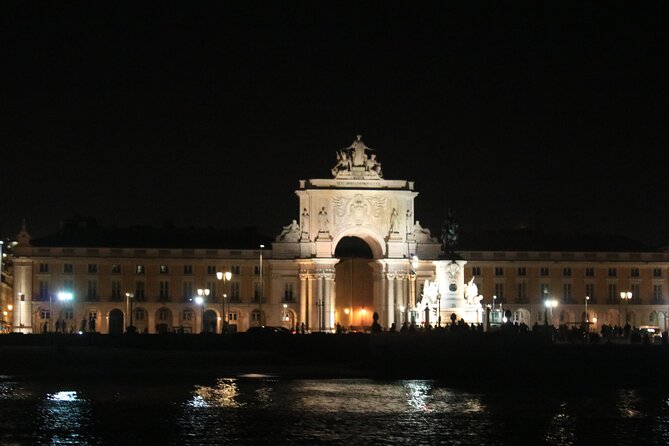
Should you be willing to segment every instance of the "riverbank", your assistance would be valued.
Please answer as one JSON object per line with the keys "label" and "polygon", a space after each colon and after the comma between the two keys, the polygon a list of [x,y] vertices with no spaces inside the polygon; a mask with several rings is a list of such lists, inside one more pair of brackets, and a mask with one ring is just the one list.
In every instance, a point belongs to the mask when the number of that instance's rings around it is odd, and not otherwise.
{"label": "riverbank", "polygon": [[275,376],[281,378],[316,378],[436,379],[455,384],[524,385],[575,384],[586,382],[590,385],[619,386],[669,386],[669,347],[664,345],[620,344],[607,342],[558,344],[543,336],[528,334],[482,333],[393,333],[337,335],[327,334],[252,336],[241,333],[233,335],[134,335],[111,336],[95,334],[75,335],[52,334],[0,336],[0,374],[43,378],[78,377],[89,379],[164,378],[195,376],[206,377]]}

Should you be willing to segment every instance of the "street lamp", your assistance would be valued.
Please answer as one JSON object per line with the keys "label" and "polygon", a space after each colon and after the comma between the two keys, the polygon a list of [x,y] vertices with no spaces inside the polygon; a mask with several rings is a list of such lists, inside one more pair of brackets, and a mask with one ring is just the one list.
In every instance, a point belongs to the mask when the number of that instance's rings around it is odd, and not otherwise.
{"label": "street lamp", "polygon": [[586,331],[589,332],[589,325],[588,306],[588,302],[590,298],[589,296],[585,296],[585,315]]}
{"label": "street lamp", "polygon": [[[62,303],[68,303],[72,301],[73,299],[73,294],[70,292],[59,292],[57,295],[58,301]],[[62,330],[64,334],[66,331],[66,325],[64,320],[63,319]],[[58,327],[56,327],[56,331],[58,331]],[[59,319],[60,321],[60,315],[59,317],[58,321]]]}
{"label": "street lamp", "polygon": [[628,291],[626,292],[621,292],[620,294],[621,300],[622,298],[625,302],[625,318],[626,326],[628,323],[628,313],[627,308],[628,302],[632,297],[632,292]]}
{"label": "street lamp", "polygon": [[496,318],[495,317],[495,302],[498,296],[494,295],[492,297],[492,306],[491,310],[492,320],[494,322]]}
{"label": "street lamp", "polygon": [[204,289],[197,289],[197,293],[198,295],[195,300],[196,304],[200,306],[201,308],[201,333],[205,333],[204,320],[204,309],[205,297],[209,296],[210,292],[210,290],[206,288]]}
{"label": "street lamp", "polygon": [[262,327],[262,304],[264,287],[263,278],[263,269],[262,256],[264,247],[264,244],[260,244],[259,269],[260,277],[259,292],[259,296],[258,303],[259,301],[258,312],[258,325]]}
{"label": "street lamp", "polygon": [[128,333],[136,331],[135,330],[135,328],[133,324],[133,308],[134,294],[132,293],[127,292],[125,293],[126,297],[126,307],[128,312],[129,318],[129,325],[125,328]]}
{"label": "street lamp", "polygon": [[229,324],[229,319],[228,312],[226,306],[227,300],[226,287],[226,283],[230,281],[233,273],[229,272],[217,272],[216,275],[219,281],[223,280],[223,296],[222,294],[223,300],[222,309],[224,313],[223,323],[225,327],[224,331],[222,327],[222,333],[227,333],[227,329]]}
{"label": "street lamp", "polygon": [[551,326],[552,324],[552,309],[556,307],[557,307],[558,303],[557,300],[553,299],[548,299],[544,301],[545,309],[545,325],[548,325],[548,316],[549,310],[550,308],[551,320]]}

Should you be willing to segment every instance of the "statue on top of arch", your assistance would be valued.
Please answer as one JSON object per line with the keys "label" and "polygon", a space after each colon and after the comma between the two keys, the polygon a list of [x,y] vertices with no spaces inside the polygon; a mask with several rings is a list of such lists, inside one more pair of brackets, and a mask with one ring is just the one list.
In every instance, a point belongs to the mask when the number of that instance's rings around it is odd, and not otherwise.
{"label": "statue on top of arch", "polygon": [[348,172],[349,173],[353,170],[357,170],[369,174],[376,175],[382,179],[381,163],[376,158],[376,154],[367,155],[366,151],[373,151],[374,149],[367,147],[362,140],[362,135],[357,135],[355,141],[348,147],[342,149],[337,152],[337,163],[331,170],[333,176],[337,177],[342,173]]}

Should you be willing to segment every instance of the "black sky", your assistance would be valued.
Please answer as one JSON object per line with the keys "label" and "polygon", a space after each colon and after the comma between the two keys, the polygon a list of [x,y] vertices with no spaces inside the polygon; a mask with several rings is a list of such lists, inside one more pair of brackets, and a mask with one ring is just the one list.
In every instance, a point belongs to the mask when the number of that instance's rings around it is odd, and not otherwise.
{"label": "black sky", "polygon": [[336,150],[349,145],[358,132],[382,162],[386,179],[413,179],[420,194],[416,202],[416,218],[436,232],[451,207],[465,230],[536,225],[547,230],[625,235],[649,243],[669,242],[668,157],[669,142],[668,41],[669,8],[666,2],[323,2],[43,2],[7,1],[0,6],[0,144],[2,148],[0,227],[3,236],[15,235],[24,216],[34,236],[55,232],[61,220],[76,215],[93,216],[103,225],[158,224],[167,219],[181,226],[256,226],[273,234],[299,214],[295,191],[299,179],[329,178]]}

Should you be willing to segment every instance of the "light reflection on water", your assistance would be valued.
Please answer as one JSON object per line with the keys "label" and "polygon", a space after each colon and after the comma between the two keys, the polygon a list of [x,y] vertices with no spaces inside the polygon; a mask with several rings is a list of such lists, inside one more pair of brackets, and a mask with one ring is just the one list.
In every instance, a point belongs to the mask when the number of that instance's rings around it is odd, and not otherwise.
{"label": "light reflection on water", "polygon": [[380,381],[368,380],[285,380],[274,378],[227,378],[193,384],[185,382],[128,382],[118,383],[88,382],[49,384],[15,380],[0,377],[0,444],[39,444],[68,445],[144,444],[186,445],[231,444],[240,445],[273,444],[315,445],[320,444],[398,444],[417,445],[450,444],[477,445],[524,444],[573,445],[583,444],[638,445],[665,445],[669,440],[669,392],[632,389],[605,391],[589,394],[505,389],[501,384],[499,392],[478,392],[452,388],[431,380]]}

